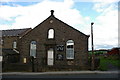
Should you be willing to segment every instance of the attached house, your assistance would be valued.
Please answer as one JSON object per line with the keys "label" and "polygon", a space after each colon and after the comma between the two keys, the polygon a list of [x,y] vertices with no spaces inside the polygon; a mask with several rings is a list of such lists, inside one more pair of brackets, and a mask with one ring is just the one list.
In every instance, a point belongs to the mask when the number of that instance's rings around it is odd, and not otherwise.
{"label": "attached house", "polygon": [[18,47],[18,42],[19,38],[20,38],[24,35],[22,34],[26,34],[29,30],[30,32],[31,28],[26,28],[24,29],[14,29],[6,30],[2,30],[2,35],[1,42],[2,48],[1,46],[2,50],[2,54],[4,58],[3,57],[3,61],[8,62],[17,62],[15,60],[11,61],[10,59],[14,59],[15,56],[19,55],[19,51],[17,45]]}
{"label": "attached house", "polygon": [[[36,71],[40,71],[44,69],[50,69],[52,70],[57,69],[55,70],[64,69],[87,69],[88,63],[87,65],[88,59],[88,40],[89,36],[75,29],[69,25],[60,20],[54,16],[54,12],[55,11],[51,10],[51,14],[49,17],[32,29],[28,29],[23,35],[18,38],[13,39],[11,42],[13,42],[13,46],[8,40],[8,44],[4,45],[6,48],[10,48],[7,46],[11,46],[11,48],[16,48],[20,55],[20,63],[23,64],[32,66],[31,65],[31,56],[34,60],[34,67]],[[14,42],[15,40],[16,42],[16,43]],[[17,43],[17,48],[16,46]]]}

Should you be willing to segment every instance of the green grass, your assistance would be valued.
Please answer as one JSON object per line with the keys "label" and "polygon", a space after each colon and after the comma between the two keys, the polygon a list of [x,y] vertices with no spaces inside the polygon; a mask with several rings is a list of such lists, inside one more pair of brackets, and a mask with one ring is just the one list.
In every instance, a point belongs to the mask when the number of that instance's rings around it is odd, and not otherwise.
{"label": "green grass", "polygon": [[114,64],[112,65],[120,67],[120,62],[119,64],[120,60],[114,60],[110,59],[112,60],[108,60],[107,59],[108,63]]}
{"label": "green grass", "polygon": [[107,69],[107,63],[106,65],[107,60],[103,57],[100,57],[100,65],[99,70],[106,71]]}
{"label": "green grass", "polygon": [[[103,54],[107,52],[105,51],[94,51],[95,56],[96,55],[99,54]],[[89,51],[88,54],[91,55],[92,53],[93,52]]]}
{"label": "green grass", "polygon": [[108,70],[107,63],[109,64],[109,63],[113,65],[118,67],[119,69],[120,67],[120,62],[119,64],[120,60],[119,58],[118,60],[118,56],[111,56],[104,58],[106,57],[100,56],[100,63],[99,70],[105,71]]}

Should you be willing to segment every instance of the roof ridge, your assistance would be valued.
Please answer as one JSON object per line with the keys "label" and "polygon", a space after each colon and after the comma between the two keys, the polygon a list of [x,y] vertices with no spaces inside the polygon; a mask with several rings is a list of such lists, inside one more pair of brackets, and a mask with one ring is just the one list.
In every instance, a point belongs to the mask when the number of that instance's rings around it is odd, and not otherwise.
{"label": "roof ridge", "polygon": [[22,28],[18,29],[11,29],[1,30],[4,31],[8,31],[19,30],[32,29],[30,28]]}
{"label": "roof ridge", "polygon": [[16,29],[4,30],[2,32],[2,36],[20,36],[21,34],[26,32],[27,31],[33,29],[31,28],[24,28],[22,29]]}

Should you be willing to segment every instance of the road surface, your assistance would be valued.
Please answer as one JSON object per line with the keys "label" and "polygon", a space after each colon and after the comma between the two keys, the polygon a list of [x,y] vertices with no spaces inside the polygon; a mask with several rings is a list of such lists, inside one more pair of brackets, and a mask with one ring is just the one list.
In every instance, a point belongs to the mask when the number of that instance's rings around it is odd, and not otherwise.
{"label": "road surface", "polygon": [[119,73],[113,72],[114,73],[108,72],[104,73],[106,72],[94,72],[90,73],[86,72],[87,73],[81,72],[57,72],[59,73],[55,72],[50,72],[52,73],[9,73],[3,74],[2,79],[3,80],[120,80],[119,75]]}

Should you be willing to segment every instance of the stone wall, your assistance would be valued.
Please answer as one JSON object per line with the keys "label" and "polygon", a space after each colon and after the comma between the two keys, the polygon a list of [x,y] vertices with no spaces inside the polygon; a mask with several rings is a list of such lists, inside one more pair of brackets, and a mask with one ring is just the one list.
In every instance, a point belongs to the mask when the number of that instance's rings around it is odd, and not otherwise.
{"label": "stone wall", "polygon": [[13,48],[13,42],[16,41],[17,42],[18,41],[18,37],[16,36],[4,36],[2,37],[3,41],[2,48],[7,48],[5,49]]}
{"label": "stone wall", "polygon": [[[34,60],[37,62],[35,62],[38,66],[39,68],[43,66],[43,65],[48,67],[47,64],[47,51],[50,47],[53,48],[54,48],[54,65],[52,67],[54,68],[58,66],[64,66],[62,67],[69,66],[75,66],[83,68],[87,66],[88,56],[88,40],[89,36],[86,35],[73,28],[60,20],[59,20],[53,16],[50,16],[44,21],[32,30],[22,37],[19,41],[19,49],[21,57],[21,61],[23,64],[23,58],[25,58],[27,59],[27,63],[30,63],[30,42],[34,40],[35,41],[37,42],[37,58]],[[74,42],[74,50],[75,56],[73,60],[70,60],[66,59],[66,42],[69,40],[73,40]],[[54,39],[49,40],[47,37],[48,37],[48,30],[50,29],[54,29],[55,33],[55,35]],[[56,48],[57,45],[64,45],[64,51],[57,51]],[[62,54],[63,56],[63,60],[58,60],[57,57],[58,54]]]}

